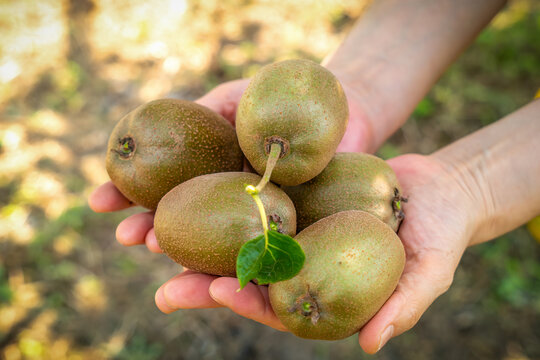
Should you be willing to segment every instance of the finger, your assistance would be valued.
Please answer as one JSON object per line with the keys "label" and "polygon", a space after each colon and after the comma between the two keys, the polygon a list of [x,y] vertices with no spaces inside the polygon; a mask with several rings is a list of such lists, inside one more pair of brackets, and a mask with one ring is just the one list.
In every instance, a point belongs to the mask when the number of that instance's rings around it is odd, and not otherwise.
{"label": "finger", "polygon": [[359,114],[354,116],[351,116],[348,122],[346,132],[337,148],[336,152],[363,152],[372,153],[374,149],[371,149],[370,143],[372,143],[373,131],[369,122]]}
{"label": "finger", "polygon": [[239,287],[238,279],[230,277],[220,277],[213,281],[209,289],[211,297],[217,302],[228,307],[237,314],[264,324],[281,331],[288,331],[279,320],[275,314],[269,302],[268,288],[264,286],[258,286],[252,283],[248,283],[241,291],[237,291]]}
{"label": "finger", "polygon": [[154,216],[153,212],[146,212],[140,213],[131,216],[122,221],[118,226],[116,230],[116,237],[118,242],[125,246],[131,246],[144,244],[147,234],[153,227],[153,222]]}
{"label": "finger", "polygon": [[170,313],[180,309],[211,308],[221,307],[222,306],[213,300],[209,293],[209,286],[218,276],[202,274],[188,270],[170,279],[157,290],[155,298],[157,307],[164,313]]}
{"label": "finger", "polygon": [[90,194],[89,199],[89,205],[92,210],[99,213],[104,212],[109,212],[121,210],[128,208],[134,205],[134,204],[121,194],[119,190],[115,187],[113,183],[109,181],[103,184],[97,188]]}
{"label": "finger", "polygon": [[364,351],[371,354],[375,353],[383,347],[389,339],[402,333],[412,328],[434,300],[448,289],[452,281],[455,268],[445,264],[449,263],[444,257],[427,255],[424,259],[418,261],[414,259],[411,266],[404,273],[395,292],[378,312],[361,330],[359,336],[359,342]]}
{"label": "finger", "polygon": [[170,307],[169,306],[166,301],[164,297],[163,287],[161,287],[156,291],[155,298],[155,303],[159,310],[165,314],[169,314],[177,310],[177,309]]}
{"label": "finger", "polygon": [[147,233],[145,237],[145,243],[147,247],[151,252],[156,253],[161,253],[163,252],[159,246],[158,242],[156,238],[154,228],[151,228]]}
{"label": "finger", "polygon": [[[376,149],[374,146],[374,136],[373,127],[364,110],[351,98],[348,99],[349,115],[346,131],[337,149],[337,152],[362,152],[373,153]],[[351,91],[345,87],[345,92],[355,93]]]}
{"label": "finger", "polygon": [[225,83],[218,86],[202,97],[195,101],[196,102],[209,108],[218,113],[228,120],[233,124],[235,123],[236,110],[241,97],[249,83],[249,79],[242,79]]}

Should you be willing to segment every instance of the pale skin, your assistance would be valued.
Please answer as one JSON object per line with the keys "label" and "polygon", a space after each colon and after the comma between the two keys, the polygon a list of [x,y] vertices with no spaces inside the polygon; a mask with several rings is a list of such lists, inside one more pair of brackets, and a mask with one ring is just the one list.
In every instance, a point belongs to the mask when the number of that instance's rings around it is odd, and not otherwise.
{"label": "pale skin", "polygon": [[[411,328],[434,300],[448,289],[463,253],[468,246],[489,240],[515,228],[540,213],[540,188],[537,180],[540,176],[540,163],[536,159],[540,151],[540,143],[534,135],[540,133],[540,100],[536,100],[505,118],[456,142],[428,156],[404,155],[388,161],[398,176],[404,192],[410,199],[405,208],[406,219],[398,232],[407,252],[406,267],[395,292],[382,308],[359,332],[359,343],[366,352],[375,353],[391,338]],[[349,100],[350,116],[347,132],[338,150],[372,152],[406,120],[416,105],[444,70],[472,40],[505,3],[497,0],[475,1],[380,0],[374,3],[361,18],[337,52],[325,61],[325,65],[342,81]],[[250,283],[239,293],[237,279],[206,275],[186,270],[160,287],[156,293],[156,305],[167,314],[179,309],[227,307],[239,314],[280,330],[286,330],[274,314],[268,300],[267,288]],[[160,252],[153,230],[153,213],[147,212],[130,216],[118,225],[116,235],[119,242],[127,246],[145,244],[153,252]],[[249,81],[240,80],[221,85],[198,100],[233,122],[238,101]],[[119,211],[133,205],[109,182],[96,189],[90,197],[90,206],[97,212]]]}

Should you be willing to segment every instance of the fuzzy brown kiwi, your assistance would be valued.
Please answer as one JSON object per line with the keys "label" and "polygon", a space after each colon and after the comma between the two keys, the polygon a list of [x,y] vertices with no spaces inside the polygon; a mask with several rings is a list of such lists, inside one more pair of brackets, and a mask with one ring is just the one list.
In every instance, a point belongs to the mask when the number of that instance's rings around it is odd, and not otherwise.
{"label": "fuzzy brown kiwi", "polygon": [[301,230],[321,219],[338,212],[348,210],[362,210],[370,213],[389,225],[396,232],[404,216],[403,203],[407,201],[402,195],[401,187],[393,170],[385,161],[373,155],[361,153],[336,153],[325,169],[317,176],[306,183],[291,187],[282,187],[292,200],[296,207],[298,219],[298,230]]}
{"label": "fuzzy brown kiwi", "polygon": [[[215,275],[236,276],[236,259],[241,246],[246,242],[262,234],[263,228],[257,206],[245,189],[246,184],[257,183],[261,179],[259,175],[242,172],[229,172],[204,175],[189,180],[177,186],[164,196],[157,208],[154,220],[155,233],[159,246],[171,259],[192,270]],[[259,194],[266,209],[267,216],[277,227],[277,231],[293,236],[296,232],[296,214],[293,203],[283,191],[270,182]]]}
{"label": "fuzzy brown kiwi", "polygon": [[289,280],[269,285],[269,297],[273,310],[285,327],[297,336],[311,339],[334,340],[345,338],[357,332],[382,306],[394,291],[404,268],[405,260],[405,252],[401,241],[392,229],[369,213],[356,210],[350,210],[337,213],[320,220],[299,233],[295,238],[303,248],[306,258],[304,266],[298,275]]}
{"label": "fuzzy brown kiwi", "polygon": [[311,61],[305,60],[287,60],[263,67],[254,76],[239,103],[236,119],[236,128],[240,145],[246,157],[257,172],[262,175],[265,171],[272,144],[279,144],[281,148],[278,161],[271,175],[271,181],[284,185],[297,185],[309,180],[321,172],[331,159],[344,134],[348,120],[348,104],[344,91],[336,77],[325,68]]}
{"label": "fuzzy brown kiwi", "polygon": [[155,209],[160,199],[175,186],[189,179],[204,174],[228,171],[241,171],[243,164],[243,155],[239,147],[234,129],[231,124],[218,114],[203,106],[189,101],[173,99],[159,99],[140,106],[123,117],[114,128],[109,138],[106,165],[109,176],[117,188],[132,202],[150,209]]}

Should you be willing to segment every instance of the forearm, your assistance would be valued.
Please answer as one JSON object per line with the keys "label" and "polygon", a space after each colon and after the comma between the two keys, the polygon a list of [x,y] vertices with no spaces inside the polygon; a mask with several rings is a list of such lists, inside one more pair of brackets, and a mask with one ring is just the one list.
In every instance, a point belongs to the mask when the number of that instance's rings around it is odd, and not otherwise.
{"label": "forearm", "polygon": [[540,100],[536,100],[495,123],[472,134],[434,153],[432,157],[440,161],[457,180],[464,195],[470,198],[476,207],[475,228],[470,244],[486,241],[503,234],[519,226],[540,213],[540,135]]}
{"label": "forearm", "polygon": [[367,117],[371,124],[373,132],[373,141],[372,148],[376,149],[396,130],[405,122],[417,104],[425,95],[445,69],[488,23],[504,4],[506,0],[374,0],[337,51],[324,64],[348,87],[354,90],[347,96],[355,96],[352,100],[358,103],[368,112]]}

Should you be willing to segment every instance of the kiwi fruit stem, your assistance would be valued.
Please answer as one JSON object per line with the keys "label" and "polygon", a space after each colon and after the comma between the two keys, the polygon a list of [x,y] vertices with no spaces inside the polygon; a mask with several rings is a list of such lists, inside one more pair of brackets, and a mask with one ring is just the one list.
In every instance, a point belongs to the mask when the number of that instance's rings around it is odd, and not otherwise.
{"label": "kiwi fruit stem", "polygon": [[[259,195],[259,190],[255,186],[251,185],[247,185],[245,189],[246,192],[251,195],[255,202],[258,208],[261,217],[262,225],[264,230],[265,248],[267,250],[269,242],[268,235],[268,221],[265,209],[261,199]],[[241,291],[242,288],[239,288],[235,291],[237,292]]]}
{"label": "kiwi fruit stem", "polygon": [[[269,244],[268,233],[268,220],[265,209],[259,194],[264,188],[269,181],[273,170],[276,164],[280,157],[283,148],[281,144],[277,143],[272,143],[269,155],[268,156],[267,164],[264,175],[259,182],[257,186],[249,185],[246,186],[245,191],[252,196],[256,204],[260,214],[261,219],[264,232],[265,244],[265,249],[267,249]],[[240,289],[236,290],[239,291]]]}
{"label": "kiwi fruit stem", "polygon": [[266,168],[263,176],[259,183],[255,188],[256,188],[258,192],[262,191],[262,190],[270,180],[273,171],[277,162],[281,156],[283,150],[283,146],[279,143],[276,142],[271,144],[270,152],[268,156]]}
{"label": "kiwi fruit stem", "polygon": [[267,218],[263,203],[259,195],[259,192],[256,187],[252,186],[253,185],[248,185],[245,190],[252,196],[257,206],[260,213],[261,218],[263,227],[265,234],[265,239],[266,245],[268,242],[267,233],[268,229]]}
{"label": "kiwi fruit stem", "polygon": [[257,186],[249,185],[246,186],[245,191],[252,196],[254,200],[257,205],[261,218],[264,231],[265,243],[265,249],[268,245],[268,222],[264,206],[260,198],[259,194],[264,188],[269,181],[273,170],[279,158],[282,151],[282,146],[278,143],[273,143],[269,154],[266,169],[264,174]]}

